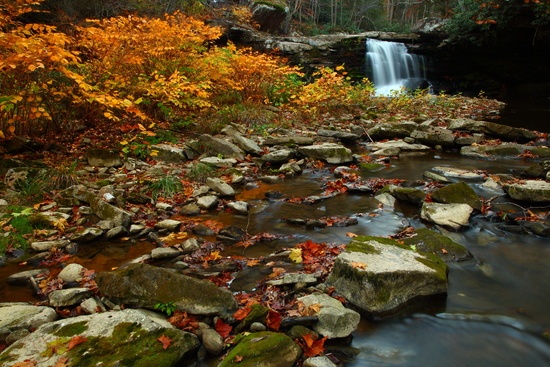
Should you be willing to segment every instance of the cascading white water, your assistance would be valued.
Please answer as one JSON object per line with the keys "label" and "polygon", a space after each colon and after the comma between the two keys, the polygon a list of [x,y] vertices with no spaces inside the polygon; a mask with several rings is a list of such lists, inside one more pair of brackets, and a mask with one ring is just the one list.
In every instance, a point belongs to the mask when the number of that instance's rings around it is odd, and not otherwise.
{"label": "cascading white water", "polygon": [[366,61],[367,72],[376,89],[377,95],[389,95],[404,88],[413,89],[419,86],[421,82],[426,80],[425,72],[424,57],[417,55],[408,53],[406,46],[402,43],[383,41],[372,39],[367,39],[366,46]]}

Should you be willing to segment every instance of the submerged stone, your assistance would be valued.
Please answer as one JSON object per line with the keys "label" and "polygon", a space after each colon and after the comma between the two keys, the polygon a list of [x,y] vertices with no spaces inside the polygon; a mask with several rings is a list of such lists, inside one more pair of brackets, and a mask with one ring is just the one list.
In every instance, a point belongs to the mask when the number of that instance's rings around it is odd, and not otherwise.
{"label": "submerged stone", "polygon": [[434,201],[446,204],[457,203],[467,204],[473,208],[481,211],[482,204],[481,200],[472,188],[467,184],[463,182],[458,182],[435,190],[432,192],[431,196]]}
{"label": "submerged stone", "polygon": [[365,236],[358,236],[347,247],[346,252],[342,253],[336,258],[333,270],[327,281],[327,285],[335,287],[336,291],[361,311],[372,316],[386,316],[396,313],[414,300],[428,296],[445,295],[447,291],[447,277],[448,269],[446,264],[436,256],[420,253],[391,239]]}

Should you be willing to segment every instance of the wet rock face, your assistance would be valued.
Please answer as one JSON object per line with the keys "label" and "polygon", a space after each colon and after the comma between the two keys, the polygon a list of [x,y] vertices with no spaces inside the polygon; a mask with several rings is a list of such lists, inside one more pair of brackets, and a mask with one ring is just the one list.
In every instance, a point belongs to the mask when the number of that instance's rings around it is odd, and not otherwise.
{"label": "wet rock face", "polygon": [[397,312],[406,306],[414,299],[421,297],[447,294],[447,276],[448,268],[442,260],[434,256],[424,255],[416,252],[410,248],[400,245],[396,241],[388,239],[379,239],[372,237],[356,237],[347,247],[347,251],[339,255],[336,259],[332,273],[327,280],[327,284],[335,287],[337,292],[345,297],[353,305],[367,314],[377,316],[387,316]]}
{"label": "wet rock face", "polygon": [[237,304],[230,291],[218,287],[210,281],[197,279],[189,277],[172,270],[144,264],[133,264],[121,270],[99,273],[96,280],[101,294],[125,304],[153,309],[156,304],[173,302],[178,309],[199,315],[216,314],[229,317],[237,308]]}

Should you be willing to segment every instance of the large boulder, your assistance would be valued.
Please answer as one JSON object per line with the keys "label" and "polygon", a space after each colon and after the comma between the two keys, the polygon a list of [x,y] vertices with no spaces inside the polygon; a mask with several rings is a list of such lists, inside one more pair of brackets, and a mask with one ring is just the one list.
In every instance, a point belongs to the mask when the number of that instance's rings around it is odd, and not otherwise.
{"label": "large boulder", "polygon": [[152,312],[128,309],[123,311],[102,313],[65,319],[45,324],[29,335],[17,341],[0,354],[0,366],[10,366],[32,360],[35,367],[46,367],[62,365],[67,367],[118,366],[149,367],[149,366],[166,367],[174,366],[179,361],[199,348],[199,342],[195,335],[172,327],[168,322],[154,316]]}
{"label": "large boulder", "polygon": [[334,286],[337,292],[342,295],[359,310],[371,316],[385,316],[393,314],[404,308],[414,300],[428,296],[445,295],[447,291],[447,280],[448,266],[439,258],[430,254],[422,254],[391,239],[365,236],[359,236],[347,245],[347,249],[336,258],[333,270],[326,281],[329,286]]}
{"label": "large boulder", "polygon": [[35,329],[45,323],[53,321],[57,319],[57,314],[53,308],[42,306],[36,306],[28,304],[16,303],[7,303],[3,304],[0,304],[0,329],[5,328],[12,330],[25,329]]}
{"label": "large boulder", "polygon": [[424,202],[421,209],[421,219],[438,224],[458,231],[460,228],[469,226],[469,218],[474,209],[467,204],[460,204],[456,203],[448,204]]}
{"label": "large boulder", "polygon": [[353,157],[350,149],[342,145],[334,143],[325,143],[321,144],[299,147],[297,151],[307,157],[315,159],[323,160],[331,164],[338,164],[350,162],[353,160]]}
{"label": "large boulder", "polygon": [[230,316],[237,308],[237,303],[230,291],[219,287],[210,281],[193,278],[182,274],[170,269],[143,264],[132,264],[125,268],[110,272],[101,272],[95,277],[101,294],[111,299],[124,304],[153,309],[156,304],[172,302],[178,309],[200,315],[218,314],[224,316]]}
{"label": "large boulder", "polygon": [[417,129],[410,133],[410,137],[421,143],[431,145],[436,145],[449,146],[453,144],[455,140],[455,136],[454,136],[452,131],[444,128],[433,126],[419,126]]}
{"label": "large boulder", "polygon": [[524,180],[526,181],[508,183],[503,186],[504,189],[509,196],[513,199],[522,201],[533,202],[538,202],[543,203],[550,202],[550,182],[539,180]]}
{"label": "large boulder", "polygon": [[468,205],[477,210],[481,210],[482,206],[482,201],[472,188],[466,183],[461,181],[461,182],[454,183],[435,190],[431,193],[431,197],[434,201],[445,204],[456,203],[468,204]]}
{"label": "large boulder", "polygon": [[405,238],[402,240],[404,244],[420,252],[433,254],[436,255],[447,262],[452,261],[462,261],[470,259],[474,256],[463,246],[455,242],[450,238],[427,228],[417,228],[412,237]]}
{"label": "large boulder", "polygon": [[252,18],[260,27],[260,31],[268,32],[274,34],[282,34],[287,33],[287,27],[284,20],[289,16],[288,11],[288,4],[283,0],[273,0],[271,1],[252,1]]}
{"label": "large boulder", "polygon": [[293,367],[302,353],[301,348],[288,336],[282,333],[264,331],[253,333],[243,334],[236,339],[236,345],[225,357],[218,365],[218,367],[251,367],[255,366],[268,367]]}
{"label": "large boulder", "polygon": [[220,138],[214,137],[208,134],[202,134],[199,138],[197,146],[193,146],[194,149],[200,152],[209,154],[215,156],[220,155],[226,158],[233,158],[239,160],[243,160],[245,155],[243,150],[236,145],[226,140]]}
{"label": "large boulder", "polygon": [[524,128],[520,128],[484,121],[480,121],[464,118],[461,118],[450,121],[448,128],[452,130],[475,132],[476,133],[483,133],[487,135],[510,141],[531,141],[537,137],[536,133],[530,130]]}

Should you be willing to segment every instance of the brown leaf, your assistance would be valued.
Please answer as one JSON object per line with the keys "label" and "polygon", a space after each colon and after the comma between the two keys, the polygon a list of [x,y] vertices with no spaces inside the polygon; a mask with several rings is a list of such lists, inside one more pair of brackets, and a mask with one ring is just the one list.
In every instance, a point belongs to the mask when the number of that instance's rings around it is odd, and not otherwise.
{"label": "brown leaf", "polygon": [[248,307],[241,308],[236,311],[233,315],[234,318],[239,321],[244,319],[251,311],[251,307],[247,306]]}
{"label": "brown leaf", "polygon": [[367,267],[367,264],[360,262],[351,262],[350,264],[353,268],[364,269]]}
{"label": "brown leaf", "polygon": [[232,331],[232,327],[221,319],[217,319],[215,326],[215,329],[218,334],[224,338],[228,337],[231,331]]}
{"label": "brown leaf", "polygon": [[243,356],[238,355],[234,357],[233,362],[237,363],[241,362],[244,358]]}
{"label": "brown leaf", "polygon": [[269,328],[273,330],[278,331],[282,320],[282,316],[277,312],[273,310],[270,309],[268,313],[266,323],[268,327]]}
{"label": "brown leaf", "polygon": [[157,340],[161,342],[162,344],[163,349],[167,349],[170,345],[172,340],[168,337],[163,334],[162,336],[157,339]]}
{"label": "brown leaf", "polygon": [[77,346],[78,345],[83,343],[87,341],[87,338],[83,336],[79,335],[75,335],[77,336],[72,337],[70,341],[68,343],[68,350],[70,350]]}
{"label": "brown leaf", "polygon": [[304,356],[309,357],[317,356],[323,354],[324,350],[324,343],[327,337],[322,338],[317,340],[313,334],[307,334],[302,337],[305,343],[304,350]]}

